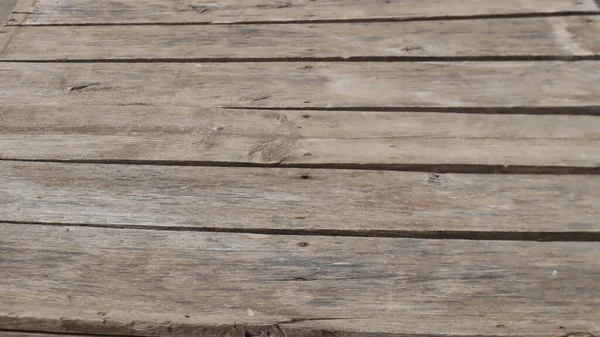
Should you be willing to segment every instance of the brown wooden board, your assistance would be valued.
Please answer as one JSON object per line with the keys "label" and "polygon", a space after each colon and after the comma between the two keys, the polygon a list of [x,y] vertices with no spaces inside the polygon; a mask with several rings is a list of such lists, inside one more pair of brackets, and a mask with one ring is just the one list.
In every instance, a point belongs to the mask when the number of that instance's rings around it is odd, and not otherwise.
{"label": "brown wooden board", "polygon": [[3,79],[0,83],[0,99],[3,103],[44,104],[73,109],[102,105],[113,106],[142,105],[177,107],[222,107],[291,108],[391,108],[400,107],[461,108],[465,107],[536,108],[561,108],[562,113],[570,113],[570,108],[600,107],[600,62],[589,61],[567,62],[546,62],[460,62],[392,63],[370,62],[348,63],[295,62],[287,63],[68,63],[41,64],[37,63],[0,63],[0,73]]}
{"label": "brown wooden board", "polygon": [[191,167],[4,162],[0,162],[0,220],[21,223],[58,223],[118,227],[122,226],[209,230],[233,230],[276,233],[332,233],[342,235],[364,235],[439,237],[461,236],[474,238],[509,239],[540,239],[549,238],[587,240],[597,239],[599,231],[600,175],[510,175],[436,174],[409,172],[260,168]]}
{"label": "brown wooden board", "polygon": [[271,111],[134,105],[130,106],[56,106],[48,104],[2,104],[0,108],[0,159],[111,161],[162,161],[230,165],[270,165],[405,169],[429,166],[448,171],[481,172],[509,171],[582,172],[600,168],[600,118],[596,116],[468,114],[454,113],[347,111]]}
{"label": "brown wooden board", "polygon": [[401,19],[432,17],[536,14],[574,12],[598,12],[598,7],[593,0],[510,0],[500,1],[478,0],[441,0],[424,2],[419,0],[390,1],[386,0],[327,0],[323,1],[299,0],[288,1],[250,0],[225,0],[209,2],[200,2],[189,0],[118,0],[114,1],[46,0],[25,0],[20,9],[19,20],[27,24],[73,24],[158,23],[228,23],[245,22],[327,20]]}
{"label": "brown wooden board", "polygon": [[123,59],[146,60],[168,59],[183,60],[191,59],[216,60],[240,59],[244,60],[265,59],[276,61],[280,59],[358,58],[387,57],[395,59],[423,57],[442,58],[476,58],[481,57],[518,58],[592,56],[600,54],[600,16],[570,16],[543,18],[516,18],[489,20],[353,23],[297,25],[246,25],[166,26],[162,25],[146,26],[101,26],[7,27],[3,30],[7,35],[17,30],[10,44],[0,54],[1,60],[116,60]]}
{"label": "brown wooden board", "polygon": [[375,333],[448,336],[559,336],[571,333],[598,334],[597,316],[600,292],[600,243],[531,242],[435,240],[260,235],[40,226],[0,224],[1,274],[0,328],[59,332],[151,336],[242,336],[246,335],[295,336],[314,336],[341,331],[343,336],[366,336]]}

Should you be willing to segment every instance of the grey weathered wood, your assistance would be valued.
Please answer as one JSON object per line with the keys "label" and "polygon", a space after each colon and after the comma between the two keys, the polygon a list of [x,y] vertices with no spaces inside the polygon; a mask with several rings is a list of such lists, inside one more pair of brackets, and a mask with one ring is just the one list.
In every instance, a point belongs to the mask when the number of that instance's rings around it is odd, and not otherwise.
{"label": "grey weathered wood", "polygon": [[434,16],[462,16],[495,15],[529,13],[552,13],[574,11],[598,12],[598,7],[593,0],[507,0],[503,1],[473,0],[466,1],[460,0],[429,1],[425,3],[419,0],[387,1],[353,0],[332,0],[320,1],[302,0],[284,1],[250,0],[241,1],[227,0],[200,3],[192,0],[146,0],[142,1],[122,0],[106,2],[105,1],[55,0],[36,0],[24,0],[29,3],[21,5],[21,12],[30,14],[20,14],[20,21],[24,20],[25,24],[136,23],[161,22],[165,23],[194,22],[198,23],[276,21],[361,19],[377,18],[382,19],[399,19]]}
{"label": "grey weathered wood", "polygon": [[18,1],[19,0],[0,0],[0,27],[4,26],[3,25],[9,17],[15,5]]}
{"label": "grey weathered wood", "polygon": [[267,25],[147,26],[19,27],[6,27],[6,33],[17,30],[11,42],[0,54],[0,59],[6,60],[149,59],[218,59],[332,57],[344,58],[355,57],[414,57],[549,56],[593,55],[600,53],[600,16],[575,16],[574,17],[530,18],[486,20],[364,23],[298,25]]}
{"label": "grey weathered wood", "polygon": [[268,164],[342,166],[444,165],[493,165],[596,168],[600,165],[600,118],[593,116],[525,115],[487,115],[448,113],[322,111],[270,111],[141,106],[94,106],[58,107],[50,105],[31,105],[3,104],[0,108],[0,159],[193,161],[244,164]]}
{"label": "grey weathered wood", "polygon": [[533,243],[367,238],[255,235],[41,226],[29,226],[1,223],[0,228],[1,255],[0,277],[0,329],[33,329],[46,331],[153,336],[244,336],[244,332],[277,336],[295,336],[318,335],[319,330],[346,332],[350,336],[364,336],[370,333],[449,335],[558,336],[573,332],[599,333],[597,322],[600,269],[600,243]]}
{"label": "grey weathered wood", "polygon": [[507,175],[435,174],[422,173],[372,171],[299,169],[147,166],[0,162],[0,221],[90,224],[99,225],[156,226],[200,228],[260,229],[284,231],[297,230],[347,230],[359,232],[388,231],[391,235],[441,231],[472,231],[486,233],[599,232],[600,176]]}
{"label": "grey weathered wood", "polygon": [[68,64],[0,63],[0,71],[3,79],[0,83],[0,99],[3,103],[36,104],[40,103],[74,109],[104,105],[111,106],[141,104],[175,107],[247,106],[252,107],[463,107],[545,107],[600,106],[600,62],[589,61],[569,62],[548,62],[467,62],[389,63],[230,63],[226,64],[178,63],[121,64],[117,63]]}

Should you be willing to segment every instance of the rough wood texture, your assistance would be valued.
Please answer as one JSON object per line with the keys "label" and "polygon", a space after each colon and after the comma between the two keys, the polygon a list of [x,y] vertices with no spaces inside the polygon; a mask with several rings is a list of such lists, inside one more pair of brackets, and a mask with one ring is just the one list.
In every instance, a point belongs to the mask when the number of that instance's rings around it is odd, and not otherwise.
{"label": "rough wood texture", "polygon": [[274,230],[279,232],[312,230],[353,231],[359,234],[386,230],[392,235],[437,231],[516,232],[580,232],[599,233],[600,176],[470,175],[372,171],[255,168],[175,167],[112,165],[0,162],[0,221],[111,225]]}
{"label": "rough wood texture", "polygon": [[[86,335],[68,334],[47,333],[41,332],[21,332],[1,331],[0,329],[0,336],[3,337],[83,337]],[[110,336],[105,336],[108,337]]]}
{"label": "rough wood texture", "polygon": [[0,329],[33,329],[58,332],[174,336],[246,336],[250,335],[303,336],[301,329],[333,331],[342,331],[359,336],[371,333],[452,335],[552,336],[576,332],[598,333],[600,243],[530,243],[400,239],[254,235],[87,228],[0,224],[1,264],[0,292],[4,295],[0,305]]}
{"label": "rough wood texture", "polygon": [[4,26],[3,25],[9,17],[15,5],[18,1],[19,0],[0,0],[0,27]]}
{"label": "rough wood texture", "polygon": [[186,161],[244,164],[313,165],[321,167],[399,167],[403,165],[454,165],[456,170],[476,165],[531,166],[565,168],[600,168],[600,119],[596,116],[526,115],[489,115],[446,113],[322,111],[272,111],[159,107],[147,106],[100,106],[58,107],[46,105],[19,105],[3,104],[0,108],[0,159]]}
{"label": "rough wood texture", "polygon": [[580,61],[576,62],[460,62],[398,63],[233,63],[226,64],[174,63],[123,64],[115,63],[70,64],[0,63],[0,69],[3,79],[0,83],[0,99],[5,104],[13,103],[46,104],[78,109],[100,105],[116,106],[142,104],[174,107],[189,106],[195,107],[228,106],[272,107],[482,107],[600,107],[600,62]]}
{"label": "rough wood texture", "polygon": [[22,12],[31,14],[20,14],[20,20],[28,24],[132,23],[186,23],[280,21],[370,19],[399,19],[435,16],[443,17],[452,16],[505,15],[528,13],[550,13],[576,11],[598,12],[598,7],[593,0],[510,0],[500,1],[478,0],[443,0],[423,2],[419,0],[390,1],[384,0],[331,0],[319,1],[303,0],[281,1],[255,0],[227,0],[207,2],[201,2],[190,0],[146,0],[142,1],[120,0],[115,1],[47,0],[39,0],[32,6],[33,1],[27,0],[30,4],[22,7]]}
{"label": "rough wood texture", "polygon": [[600,16],[580,16],[576,17],[529,18],[488,20],[363,23],[301,25],[159,26],[146,26],[20,27],[11,43],[0,55],[0,59],[8,60],[147,59],[187,59],[191,58],[210,59],[292,58],[363,57],[465,57],[498,56],[524,57],[547,56],[595,55],[600,53]]}

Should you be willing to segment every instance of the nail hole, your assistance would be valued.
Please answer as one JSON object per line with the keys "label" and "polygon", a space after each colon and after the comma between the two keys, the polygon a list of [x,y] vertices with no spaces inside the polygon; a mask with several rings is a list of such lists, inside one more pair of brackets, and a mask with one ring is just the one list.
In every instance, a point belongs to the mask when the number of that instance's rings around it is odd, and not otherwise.
{"label": "nail hole", "polygon": [[505,325],[499,324],[495,327],[500,328],[505,328]]}
{"label": "nail hole", "polygon": [[306,153],[304,153],[303,156],[312,156],[312,153],[308,152]]}
{"label": "nail hole", "polygon": [[308,245],[308,243],[306,242],[300,242],[299,241],[298,246],[303,247],[309,246]]}
{"label": "nail hole", "polygon": [[305,118],[309,118],[312,117],[308,114],[305,114],[301,117]]}
{"label": "nail hole", "polygon": [[190,318],[190,315],[186,315],[183,317],[187,318]]}
{"label": "nail hole", "polygon": [[307,174],[303,174],[302,176],[301,174],[301,178],[307,180],[305,179],[310,179],[311,177],[311,176]]}
{"label": "nail hole", "polygon": [[309,281],[305,278],[301,277],[296,277],[292,280],[297,281]]}

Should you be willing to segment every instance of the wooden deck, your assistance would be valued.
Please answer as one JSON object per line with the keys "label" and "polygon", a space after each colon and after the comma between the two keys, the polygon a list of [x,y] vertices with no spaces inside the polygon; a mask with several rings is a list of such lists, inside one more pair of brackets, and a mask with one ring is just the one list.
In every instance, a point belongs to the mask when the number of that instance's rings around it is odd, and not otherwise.
{"label": "wooden deck", "polygon": [[[592,337],[600,335],[600,8],[595,0],[387,0],[228,0],[210,1],[174,0],[20,0],[0,33],[0,337],[98,336],[267,337]],[[4,22],[16,1],[0,1],[0,22]]]}

